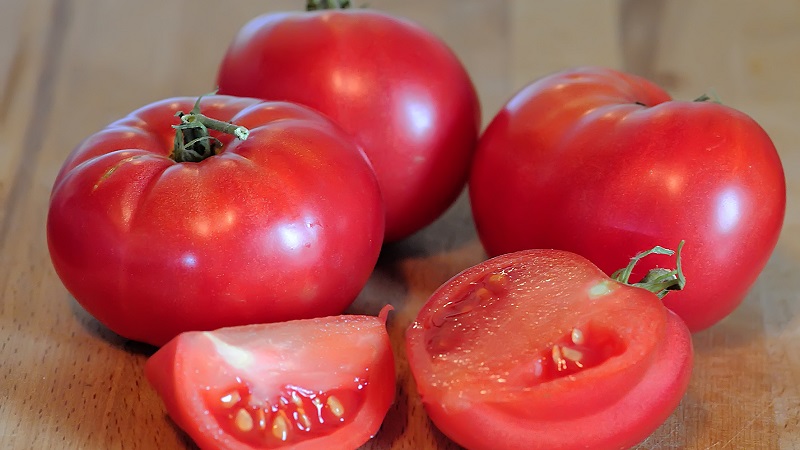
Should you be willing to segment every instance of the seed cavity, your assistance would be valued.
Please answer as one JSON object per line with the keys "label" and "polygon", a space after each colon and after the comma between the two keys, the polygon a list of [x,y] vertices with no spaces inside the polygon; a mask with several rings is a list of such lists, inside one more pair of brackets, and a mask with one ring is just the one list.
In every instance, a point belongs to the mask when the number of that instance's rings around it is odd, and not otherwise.
{"label": "seed cavity", "polygon": [[344,408],[342,404],[337,397],[332,395],[328,397],[326,403],[330,410],[335,417],[340,418],[344,415]]}
{"label": "seed cavity", "polygon": [[254,426],[254,422],[252,417],[246,409],[240,408],[236,413],[234,420],[235,425],[240,431],[244,432],[248,432],[252,430]]}

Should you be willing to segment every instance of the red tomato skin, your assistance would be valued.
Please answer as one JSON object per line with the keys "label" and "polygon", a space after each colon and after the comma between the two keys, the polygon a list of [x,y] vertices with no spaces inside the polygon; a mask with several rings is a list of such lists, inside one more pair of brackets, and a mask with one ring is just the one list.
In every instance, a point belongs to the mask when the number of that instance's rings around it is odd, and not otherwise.
{"label": "red tomato skin", "polygon": [[160,346],[182,331],[339,314],[354,300],[368,279],[381,248],[384,216],[379,187],[364,155],[342,130],[315,111],[299,105],[211,95],[201,100],[202,113],[224,121],[232,119],[251,130],[248,141],[232,141],[231,136],[218,136],[225,144],[221,153],[198,163],[177,163],[168,158],[174,137],[175,111],[191,111],[195,98],[175,98],[153,103],[112,124],[80,144],[67,159],[53,186],[47,225],[48,244],[53,265],[67,289],[86,310],[113,331],[127,338]]}
{"label": "red tomato skin", "polygon": [[[747,115],[718,103],[673,101],[666,92],[643,78],[603,68],[579,68],[540,79],[518,92],[490,123],[480,140],[469,182],[470,203],[480,239],[490,256],[527,248],[557,248],[584,255],[609,274],[623,266],[641,249],[685,240],[683,269],[689,282],[684,290],[665,297],[665,304],[682,318],[693,332],[705,329],[727,316],[738,306],[765,266],[776,244],[784,220],[786,181],[779,156],[767,133]],[[667,260],[657,257],[642,262],[632,280]]]}
{"label": "red tomato skin", "polygon": [[438,38],[421,27],[406,20],[369,9],[354,9],[263,15],[246,24],[234,39],[220,65],[218,83],[220,93],[301,103],[325,113],[352,135],[368,156],[376,172],[386,206],[386,241],[401,240],[432,222],[450,206],[465,186],[480,127],[480,108],[477,94],[468,74],[454,53]]}
{"label": "red tomato skin", "polygon": [[[201,332],[185,332],[172,339],[149,358],[145,365],[146,378],[160,396],[171,419],[192,438],[199,448],[241,450],[260,448],[248,444],[225,432],[215,420],[202,396],[207,385],[213,385],[216,380],[196,380],[198,359],[207,359],[215,361],[213,353],[203,353],[207,348],[197,342],[202,341]],[[343,323],[349,321],[353,339],[369,339],[375,342],[374,357],[362,371],[370,377],[366,398],[355,419],[343,427],[323,437],[294,443],[293,450],[354,449],[365,443],[378,432],[383,420],[395,398],[395,363],[384,321],[375,317],[343,315],[277,323],[271,325],[285,328],[294,327],[298,333],[318,334],[328,326],[341,327]],[[249,325],[212,331],[218,336],[250,330],[261,337],[263,343],[253,342],[254,351],[269,341],[270,325]],[[355,375],[330,366],[323,372],[329,380]],[[326,363],[335,358],[349,358],[328,346]],[[266,381],[268,377],[251,380],[231,369],[231,373],[253,384]],[[307,364],[311,371],[317,361],[294,361],[297,365]],[[292,361],[292,354],[282,355],[285,361]]]}
{"label": "red tomato skin", "polygon": [[[604,376],[626,376],[624,393],[609,397],[602,392],[619,381],[611,378],[595,379],[595,389],[585,397],[576,396],[573,392],[563,392],[563,396],[540,399],[549,405],[559,405],[549,417],[540,413],[533,417],[524,417],[518,412],[540,406],[525,403],[504,406],[502,401],[492,404],[472,400],[469,396],[451,392],[449,398],[458,398],[459,405],[443,402],[442,389],[430,386],[429,381],[436,377],[426,346],[426,323],[438,305],[455,302],[480,279],[495,268],[503,267],[536,254],[550,254],[553,265],[565,265],[577,260],[584,268],[594,267],[589,261],[577,255],[555,250],[526,250],[501,255],[465,270],[440,287],[424,305],[414,323],[406,332],[406,351],[414,378],[426,412],[438,429],[461,446],[471,449],[524,450],[620,449],[629,448],[643,441],[664,422],[679,404],[689,385],[694,356],[690,331],[678,316],[665,308],[664,327],[645,325],[644,329],[663,330],[654,353],[638,361],[645,366],[628,371],[604,370],[601,366],[588,369],[580,375],[593,378],[601,370]],[[541,336],[526,335],[524,325],[517,325],[517,329],[508,331],[508,339],[537,341]],[[634,290],[634,296],[652,297],[652,302],[659,303],[659,299],[643,289],[621,286],[623,290]],[[575,279],[576,273],[564,275],[561,280],[528,280],[529,283],[561,283]],[[587,378],[570,380],[577,389],[587,390]],[[559,284],[561,291],[577,290],[575,285]],[[598,270],[597,280],[608,279]],[[630,321],[640,320],[633,310]],[[513,323],[530,323],[520,318]],[[523,309],[527,307],[518,303],[513,307]],[[640,326],[619,324],[620,328]]]}

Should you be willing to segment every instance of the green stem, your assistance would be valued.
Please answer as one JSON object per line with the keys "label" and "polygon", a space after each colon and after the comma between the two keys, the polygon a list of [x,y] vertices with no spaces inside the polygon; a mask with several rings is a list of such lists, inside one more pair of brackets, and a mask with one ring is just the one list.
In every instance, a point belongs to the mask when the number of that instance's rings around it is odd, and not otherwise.
{"label": "green stem", "polygon": [[172,126],[176,131],[172,153],[170,157],[177,162],[199,162],[217,153],[221,145],[220,141],[209,134],[208,129],[232,135],[241,140],[246,140],[250,131],[245,127],[211,118],[200,113],[200,97],[189,114],[184,114],[181,110],[175,115],[181,119],[181,124]]}
{"label": "green stem", "polygon": [[707,94],[705,93],[701,95],[693,100],[695,102],[710,102],[714,103],[721,104],[721,102],[718,96],[714,90],[711,90],[711,94]]}
{"label": "green stem", "polygon": [[351,4],[349,0],[307,0],[306,9],[308,11],[324,10],[337,9],[346,9],[351,7]]}
{"label": "green stem", "polygon": [[[680,290],[684,288],[686,281],[682,270],[681,259],[681,251],[685,241],[681,241],[678,246],[676,252],[656,245],[653,249],[642,252],[633,257],[628,265],[612,274],[611,278],[628,285],[639,287],[647,290],[656,294],[659,298],[663,298],[670,290]],[[672,270],[660,268],[655,268],[649,271],[641,281],[636,283],[630,283],[629,279],[636,264],[642,259],[650,254],[671,255],[676,254],[676,269]]]}

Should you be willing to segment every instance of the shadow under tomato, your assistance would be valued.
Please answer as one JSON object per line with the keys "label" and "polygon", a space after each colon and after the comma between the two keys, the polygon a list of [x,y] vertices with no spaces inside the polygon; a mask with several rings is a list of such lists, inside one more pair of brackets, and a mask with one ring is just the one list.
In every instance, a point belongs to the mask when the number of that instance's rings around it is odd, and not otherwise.
{"label": "shadow under tomato", "polygon": [[699,448],[698,443],[698,431],[711,426],[709,412],[694,392],[691,385],[689,390],[673,413],[647,438],[631,450],[649,450],[688,449]]}
{"label": "shadow under tomato", "polygon": [[426,227],[406,238],[399,241],[384,244],[378,263],[378,268],[406,258],[422,258],[456,249],[462,247],[477,238],[466,189],[465,189],[455,202],[436,220]]}
{"label": "shadow under tomato", "polygon": [[70,295],[69,297],[70,307],[73,315],[83,329],[90,335],[95,338],[106,342],[114,347],[135,355],[143,355],[147,357],[151,356],[157,349],[157,347],[125,338],[112,331],[96,319],[90,314]]}
{"label": "shadow under tomato", "polygon": [[425,412],[413,378],[411,374],[405,348],[404,334],[405,328],[390,322],[389,331],[397,374],[396,379],[396,397],[385,418],[379,431],[375,437],[360,447],[360,450],[377,450],[397,447],[402,448],[448,449],[453,450],[462,448],[441,433],[430,420]]}
{"label": "shadow under tomato", "polygon": [[713,352],[721,346],[728,348],[738,348],[763,345],[763,340],[783,335],[785,330],[796,328],[800,322],[800,305],[796,301],[796,294],[800,289],[800,284],[796,275],[800,270],[800,262],[793,255],[800,255],[800,244],[794,249],[790,249],[788,245],[779,243],[767,265],[741,304],[728,316],[713,326],[694,335],[695,348],[698,353]]}
{"label": "shadow under tomato", "polygon": [[465,191],[448,211],[432,224],[406,239],[384,245],[372,275],[358,297],[346,312],[350,314],[361,314],[376,315],[384,305],[389,304],[395,308],[395,315],[407,316],[403,312],[410,312],[413,316],[425,300],[439,287],[457,273],[485,259],[486,255],[478,241],[470,211],[468,197]]}

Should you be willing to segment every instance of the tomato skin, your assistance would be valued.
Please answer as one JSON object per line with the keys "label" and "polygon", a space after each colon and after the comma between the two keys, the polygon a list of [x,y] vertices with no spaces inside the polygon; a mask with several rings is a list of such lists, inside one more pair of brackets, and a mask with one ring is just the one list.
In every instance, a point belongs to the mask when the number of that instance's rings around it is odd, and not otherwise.
{"label": "tomato skin", "polygon": [[[781,162],[771,139],[755,121],[738,111],[716,103],[673,101],[664,90],[642,78],[608,69],[588,67],[553,74],[524,87],[498,113],[481,137],[469,181],[470,200],[479,237],[490,256],[527,248],[556,248],[583,254],[608,274],[622,266],[641,249],[686,240],[684,274],[693,282],[665,299],[665,304],[685,321],[692,331],[704,330],[732,312],[741,302],[765,265],[778,240],[785,211],[785,180]],[[665,261],[655,257],[640,266],[633,279]]]}
{"label": "tomato skin", "polygon": [[[617,449],[630,447],[642,441],[656,429],[677,407],[689,384],[693,359],[691,336],[683,320],[663,306],[655,295],[647,291],[612,281],[587,259],[571,253],[555,250],[527,250],[502,255],[488,260],[455,276],[432,295],[406,333],[406,349],[411,369],[425,409],[437,428],[460,445],[470,449]],[[624,351],[596,365],[575,373],[527,385],[520,381],[529,379],[513,375],[541,348],[552,346],[556,336],[569,331],[572,322],[602,323],[625,342]],[[437,312],[463,303],[481,282],[496,273],[507,274],[511,280],[501,293],[465,312],[451,315],[460,322],[447,331],[436,330]],[[600,302],[585,294],[598,285],[610,286],[611,290]],[[432,351],[436,337],[451,343],[449,349]],[[519,296],[510,294],[519,288],[524,290]]]}
{"label": "tomato skin", "polygon": [[383,208],[377,181],[363,153],[339,127],[309,108],[294,104],[209,95],[200,102],[203,114],[225,121],[232,120],[251,129],[248,141],[217,135],[224,145],[220,153],[198,163],[177,163],[169,158],[174,137],[175,111],[191,111],[195,98],[172,98],[145,106],[83,141],[70,155],[56,179],[51,196],[47,227],[50,255],[55,268],[67,289],[87,311],[116,333],[131,339],[160,346],[182,331],[215,329],[224,326],[340,314],[357,296],[372,271],[382,244]]}
{"label": "tomato skin", "polygon": [[[395,369],[391,345],[385,326],[385,318],[343,315],[278,323],[225,328],[209,332],[188,332],[178,335],[149,358],[145,366],[146,377],[162,399],[169,416],[202,448],[246,449],[265,448],[291,448],[299,450],[358,448],[376,434],[395,396]],[[312,438],[291,439],[304,433],[294,427],[289,430],[289,442],[283,444],[270,436],[272,423],[267,423],[265,429],[248,431],[251,442],[233,433],[234,422],[227,416],[217,397],[206,394],[241,381],[271,398],[253,397],[262,403],[269,401],[277,405],[281,393],[274,390],[275,385],[295,385],[310,391],[321,392],[337,389],[348,389],[354,378],[366,378],[365,386],[355,393],[361,397],[361,407],[356,411],[346,411],[348,421],[323,435]],[[232,354],[244,351],[252,360],[241,363],[242,358],[226,357],[217,342],[225,342],[236,349]]]}
{"label": "tomato skin", "polygon": [[386,242],[399,240],[428,225],[445,211],[464,188],[480,127],[480,107],[476,91],[463,65],[442,41],[421,27],[406,20],[369,9],[347,9],[309,12],[268,14],[255,18],[243,27],[233,41],[220,65],[218,83],[219,93],[301,103],[325,113],[352,135],[368,156],[376,172],[386,206]]}

